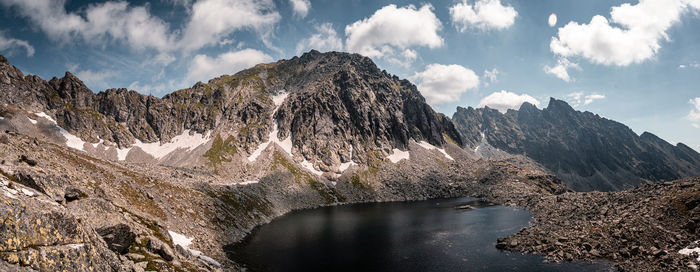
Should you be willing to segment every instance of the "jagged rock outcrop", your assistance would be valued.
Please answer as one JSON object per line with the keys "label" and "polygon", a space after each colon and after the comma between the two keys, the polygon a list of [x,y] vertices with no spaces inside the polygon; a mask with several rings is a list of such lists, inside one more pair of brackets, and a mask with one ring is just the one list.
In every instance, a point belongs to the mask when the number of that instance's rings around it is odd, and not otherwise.
{"label": "jagged rock outcrop", "polygon": [[510,110],[503,114],[494,109],[486,108],[476,109],[459,107],[453,117],[453,122],[462,135],[467,146],[474,148],[484,139],[492,146],[512,154],[522,154],[538,162],[561,178],[572,189],[581,191],[600,190],[607,191],[624,189],[650,181],[672,180],[684,177],[700,175],[700,154],[682,144],[674,146],[650,133],[646,132],[639,136],[625,125],[599,116],[589,112],[576,111],[565,102],[551,98],[547,108],[540,110],[531,104],[525,102],[518,111]]}

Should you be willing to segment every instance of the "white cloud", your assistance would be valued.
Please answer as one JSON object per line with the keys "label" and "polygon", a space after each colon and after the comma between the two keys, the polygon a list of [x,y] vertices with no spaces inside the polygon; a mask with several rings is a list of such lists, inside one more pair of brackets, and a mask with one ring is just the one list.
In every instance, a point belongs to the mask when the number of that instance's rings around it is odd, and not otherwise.
{"label": "white cloud", "polygon": [[442,24],[433,12],[433,5],[427,4],[418,9],[412,5],[400,8],[392,4],[379,9],[370,17],[353,23],[345,27],[346,41],[346,47],[348,51],[355,52],[370,57],[386,57],[398,62],[410,62],[414,60],[417,54],[411,47],[420,46],[432,48],[441,47],[444,43],[443,39],[438,35],[438,31],[442,28]]}
{"label": "white cloud", "polygon": [[627,3],[612,8],[610,14],[610,20],[600,15],[595,15],[588,24],[580,24],[572,21],[560,28],[556,37],[552,37],[550,44],[550,50],[557,55],[564,57],[580,56],[596,64],[624,66],[634,63],[640,63],[653,57],[661,47],[661,41],[668,40],[667,30],[672,26],[680,21],[680,17],[683,13],[700,8],[700,1],[694,0],[640,0],[635,6]]}
{"label": "white cloud", "polygon": [[690,121],[692,126],[698,128],[700,128],[700,97],[696,97],[694,98],[689,100],[689,103],[693,106],[688,114],[685,118]]}
{"label": "white cloud", "polygon": [[187,82],[205,81],[224,74],[233,74],[237,72],[251,67],[257,64],[271,61],[272,57],[260,51],[252,49],[243,49],[243,50],[224,53],[214,58],[209,57],[205,55],[196,55],[193,60],[186,75]]}
{"label": "white cloud", "polygon": [[472,27],[486,30],[489,29],[496,29],[500,30],[505,29],[513,25],[518,13],[512,6],[504,6],[500,0],[478,0],[472,5],[467,2],[467,0],[462,0],[461,2],[454,5],[449,10],[452,22],[459,31],[463,32]]}
{"label": "white cloud", "polygon": [[497,81],[497,77],[500,72],[495,68],[491,69],[493,70],[484,70],[483,74],[483,78],[485,78],[484,85],[484,86],[488,86],[489,84]]}
{"label": "white cloud", "polygon": [[183,32],[183,36],[179,45],[187,51],[195,50],[208,45],[215,45],[235,31],[246,29],[257,31],[262,36],[270,35],[272,26],[278,22],[281,18],[278,12],[274,10],[274,4],[269,0],[263,0],[259,1],[251,0],[200,0],[193,5],[192,10],[192,15]]}
{"label": "white cloud", "polygon": [[324,23],[315,27],[317,32],[311,35],[310,37],[300,40],[297,45],[297,55],[303,52],[311,49],[315,49],[322,52],[329,51],[339,51],[343,49],[343,43],[340,37],[338,37],[337,33],[333,27],[332,23]]}
{"label": "white cloud", "polygon": [[549,74],[551,74],[565,81],[565,82],[569,82],[572,80],[568,72],[568,68],[573,68],[579,70],[581,69],[578,64],[574,63],[570,61],[566,58],[559,58],[557,65],[553,66],[554,67],[546,66],[544,67],[544,71]]}
{"label": "white cloud", "polygon": [[306,17],[311,7],[311,4],[309,0],[290,0],[290,4],[291,3],[293,8],[294,14],[302,18]]}
{"label": "white cloud", "polygon": [[478,87],[479,83],[479,77],[471,70],[460,65],[453,64],[451,65],[431,64],[426,67],[425,71],[416,73],[411,79],[419,82],[417,88],[426,99],[429,104],[435,105],[447,102],[453,102],[458,100],[461,94],[471,89]]}
{"label": "white cloud", "polygon": [[572,107],[576,108],[583,105],[588,105],[595,101],[596,100],[604,99],[605,97],[606,96],[600,94],[594,93],[586,95],[584,92],[580,91],[581,92],[574,92],[567,95],[567,100],[571,105]]}
{"label": "white cloud", "polygon": [[[73,43],[77,38],[89,43],[105,43],[113,41],[120,42],[136,50],[153,49],[161,53],[173,52],[178,50],[193,51],[208,45],[216,45],[233,33],[240,30],[253,30],[260,34],[264,43],[272,31],[272,26],[281,19],[271,0],[199,0],[187,11],[190,15],[182,29],[171,30],[169,24],[149,12],[148,5],[134,6],[125,1],[109,1],[89,5],[77,12],[67,12],[65,8],[66,0],[2,0],[0,4],[9,7],[16,7],[19,14],[28,18],[52,39],[67,43]],[[189,7],[191,0],[167,0],[172,3]]]}
{"label": "white cloud", "polygon": [[557,15],[554,13],[552,13],[548,18],[548,24],[550,27],[554,27],[556,25],[557,21]]}
{"label": "white cloud", "polygon": [[75,72],[76,77],[80,79],[87,85],[92,86],[96,86],[102,88],[108,87],[105,81],[106,79],[115,77],[117,75],[115,72],[107,70],[101,71],[85,70]]}
{"label": "white cloud", "polygon": [[479,103],[478,107],[483,107],[487,106],[490,108],[492,108],[504,113],[509,109],[518,110],[525,101],[536,106],[539,106],[539,102],[533,97],[529,95],[525,94],[520,95],[510,92],[503,90],[500,91],[493,93],[483,98]]}
{"label": "white cloud", "polygon": [[32,21],[51,38],[67,43],[79,38],[87,42],[106,42],[112,40],[119,41],[137,50],[148,49],[154,49],[162,51],[171,49],[173,42],[173,37],[168,33],[169,29],[168,25],[160,19],[151,15],[145,6],[131,6],[125,1],[111,1],[87,6],[83,12],[85,16],[75,13],[68,13],[65,9],[65,0],[38,0],[34,1],[14,0],[6,0],[1,3],[6,6],[16,6],[19,13]]}
{"label": "white cloud", "polygon": [[0,31],[0,51],[12,50],[16,48],[24,48],[26,51],[27,56],[33,56],[35,52],[35,51],[34,47],[30,45],[27,41],[13,38],[5,36],[5,35],[4,31]]}

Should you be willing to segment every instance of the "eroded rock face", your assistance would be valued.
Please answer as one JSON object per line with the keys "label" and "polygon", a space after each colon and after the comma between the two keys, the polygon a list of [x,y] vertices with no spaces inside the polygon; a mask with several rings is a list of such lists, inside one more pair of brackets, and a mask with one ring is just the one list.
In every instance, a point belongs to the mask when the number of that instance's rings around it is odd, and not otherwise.
{"label": "eroded rock face", "polygon": [[464,141],[472,150],[482,139],[482,135],[489,144],[508,153],[528,156],[559,176],[572,189],[581,191],[600,190],[607,191],[624,189],[650,181],[670,180],[691,176],[700,175],[700,154],[682,144],[674,146],[650,133],[646,132],[639,136],[625,125],[599,116],[589,112],[576,111],[563,101],[552,99],[547,108],[540,110],[528,103],[524,103],[518,111],[510,110],[504,114],[492,109],[458,108],[453,117],[453,122],[464,137]]}

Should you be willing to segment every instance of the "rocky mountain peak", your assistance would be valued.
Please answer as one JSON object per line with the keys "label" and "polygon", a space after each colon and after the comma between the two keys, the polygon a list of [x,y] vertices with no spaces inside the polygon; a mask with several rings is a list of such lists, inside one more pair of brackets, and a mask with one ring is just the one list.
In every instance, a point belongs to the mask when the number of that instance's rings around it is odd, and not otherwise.
{"label": "rocky mountain peak", "polygon": [[551,98],[546,109],[541,110],[525,102],[518,111],[510,111],[505,114],[487,108],[463,111],[458,108],[453,118],[455,125],[471,148],[479,144],[483,133],[486,140],[492,146],[512,154],[521,154],[530,157],[561,177],[570,188],[583,191],[596,190],[618,190],[640,184],[648,180],[658,181],[676,179],[700,174],[700,154],[692,150],[672,145],[653,134],[646,132],[639,136],[623,124],[586,112],[577,111],[564,101]]}

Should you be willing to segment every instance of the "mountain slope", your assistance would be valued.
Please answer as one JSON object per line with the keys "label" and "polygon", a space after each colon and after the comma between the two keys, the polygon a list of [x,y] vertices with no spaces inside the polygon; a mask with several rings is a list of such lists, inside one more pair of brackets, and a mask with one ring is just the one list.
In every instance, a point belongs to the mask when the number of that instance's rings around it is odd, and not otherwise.
{"label": "mountain slope", "polygon": [[684,177],[700,175],[700,154],[682,144],[674,146],[650,133],[646,132],[639,136],[623,124],[586,112],[576,111],[565,102],[551,98],[547,108],[540,110],[528,103],[524,103],[518,111],[510,110],[503,114],[494,109],[487,108],[479,109],[459,107],[453,117],[454,124],[462,134],[467,147],[475,148],[484,139],[492,146],[512,154],[523,154],[538,162],[561,178],[571,188],[579,191],[602,190],[606,191],[627,188],[649,181],[671,180]]}
{"label": "mountain slope", "polygon": [[[231,162],[236,165],[252,163],[273,141],[298,163],[305,163],[310,171],[339,172],[349,164],[367,164],[384,159],[396,151],[407,150],[411,141],[421,142],[440,147],[448,141],[461,145],[461,138],[449,119],[431,109],[413,84],[378,69],[370,59],[356,54],[311,51],[300,57],[259,65],[231,76],[222,76],[158,98],[123,89],[111,89],[95,94],[69,72],[62,78],[54,78],[47,82],[35,76],[25,76],[5,59],[0,59],[0,95],[6,98],[2,111],[10,117],[12,112],[26,115],[34,123],[43,119],[62,128],[65,141],[75,136],[75,147],[92,155],[114,160],[157,162],[177,166],[208,166],[223,170],[240,168],[218,166]],[[14,128],[27,125],[13,119]]]}

